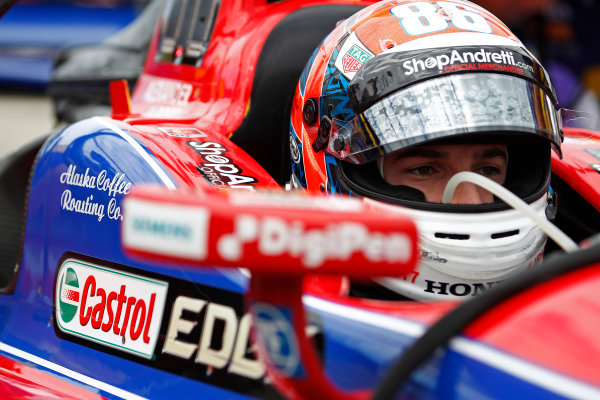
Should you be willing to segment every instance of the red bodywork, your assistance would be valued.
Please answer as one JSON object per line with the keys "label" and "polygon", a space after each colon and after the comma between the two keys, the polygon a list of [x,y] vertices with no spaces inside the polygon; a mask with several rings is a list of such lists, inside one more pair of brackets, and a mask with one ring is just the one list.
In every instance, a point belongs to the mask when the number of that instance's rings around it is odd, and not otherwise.
{"label": "red bodywork", "polygon": [[6,400],[34,398],[41,399],[54,399],[75,400],[80,399],[101,400],[105,398],[97,394],[92,393],[86,390],[66,382],[42,371],[0,356],[0,389],[1,397]]}
{"label": "red bodywork", "polygon": [[581,129],[568,128],[564,128],[565,137],[562,149],[563,157],[562,161],[556,154],[553,154],[552,163],[552,171],[568,184],[589,203],[595,207],[595,209],[600,211],[600,132]]}
{"label": "red bodywork", "polygon": [[[156,34],[150,48],[146,67],[137,84],[132,96],[132,111],[134,115],[146,116],[160,114],[163,110],[168,114],[170,120],[177,120],[178,116],[187,123],[193,122],[198,128],[220,133],[225,136],[231,133],[240,125],[249,104],[256,65],[266,39],[277,23],[285,17],[300,8],[326,4],[349,5],[370,5],[376,1],[288,1],[269,3],[265,0],[222,1],[219,14],[201,66],[197,68],[193,66],[154,62],[158,38]],[[160,102],[152,101],[153,97],[148,88],[155,83],[176,85],[186,82],[193,86],[188,100],[179,102]],[[131,119],[127,121],[133,124],[144,123],[143,120]]]}
{"label": "red bodywork", "polygon": [[465,334],[491,346],[574,378],[578,378],[593,385],[600,386],[600,348],[596,334],[600,329],[600,299],[597,294],[600,283],[600,264],[596,264],[585,269],[569,273],[547,283],[541,284],[502,303],[475,322],[466,330]]}

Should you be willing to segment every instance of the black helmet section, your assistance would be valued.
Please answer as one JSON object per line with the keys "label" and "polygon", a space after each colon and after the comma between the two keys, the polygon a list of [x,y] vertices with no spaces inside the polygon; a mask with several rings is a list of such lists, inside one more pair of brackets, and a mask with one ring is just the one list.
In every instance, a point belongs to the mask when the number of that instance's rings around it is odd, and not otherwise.
{"label": "black helmet section", "polygon": [[436,48],[424,50],[385,53],[367,60],[351,81],[348,88],[350,99],[350,105],[356,114],[362,113],[373,104],[396,91],[421,81],[444,75],[459,73],[494,72],[513,75],[524,78],[543,88],[556,105],[556,93],[547,73],[541,65],[528,53],[520,47],[482,46],[461,46],[453,48]]}
{"label": "black helmet section", "polygon": [[[483,136],[472,135],[430,142],[435,144],[498,143],[507,143],[508,165],[505,187],[526,202],[531,203],[547,192],[550,182],[550,143],[542,138],[517,135],[487,135]],[[388,184],[381,176],[376,161],[360,165],[338,160],[337,167],[332,173],[331,178],[343,193],[351,193],[359,196],[363,196],[388,203],[397,204],[420,210],[447,212],[487,212],[508,209],[507,205],[499,201],[492,204],[470,205],[453,205],[425,202],[425,195],[417,189],[405,186],[396,186]]]}

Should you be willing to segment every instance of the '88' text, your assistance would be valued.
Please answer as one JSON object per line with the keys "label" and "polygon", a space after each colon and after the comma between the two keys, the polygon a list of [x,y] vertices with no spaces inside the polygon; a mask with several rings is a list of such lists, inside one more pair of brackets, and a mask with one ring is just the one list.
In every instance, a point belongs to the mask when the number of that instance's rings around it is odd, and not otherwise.
{"label": "'88' text", "polygon": [[466,5],[458,5],[454,3],[444,1],[440,1],[435,3],[422,2],[400,5],[392,8],[390,11],[394,16],[400,19],[400,24],[406,33],[413,36],[431,33],[441,31],[448,29],[450,23],[456,28],[462,30],[484,33],[492,33],[492,29],[486,19],[473,8]]}

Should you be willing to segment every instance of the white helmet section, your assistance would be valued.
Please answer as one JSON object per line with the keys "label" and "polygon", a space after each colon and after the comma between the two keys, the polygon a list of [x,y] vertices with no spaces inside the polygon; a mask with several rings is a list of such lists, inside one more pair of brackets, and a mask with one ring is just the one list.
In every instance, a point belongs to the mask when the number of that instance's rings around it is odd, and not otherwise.
{"label": "white helmet section", "polygon": [[429,48],[451,48],[460,44],[460,46],[472,46],[476,45],[487,46],[518,46],[524,48],[522,42],[504,37],[491,34],[474,32],[454,32],[422,37],[397,45],[385,52],[397,52],[413,50],[425,50]]}
{"label": "white helmet section", "polygon": [[[460,213],[428,212],[407,208],[401,208],[366,198],[364,202],[374,207],[383,207],[392,212],[400,212],[409,215],[415,220],[419,235],[420,261],[417,269],[403,278],[381,278],[378,282],[396,292],[413,299],[422,301],[431,300],[439,300],[444,298],[462,300],[481,294],[494,285],[541,262],[547,237],[535,224],[532,220],[513,209],[487,213]],[[546,198],[542,197],[530,205],[538,214],[545,216]]]}

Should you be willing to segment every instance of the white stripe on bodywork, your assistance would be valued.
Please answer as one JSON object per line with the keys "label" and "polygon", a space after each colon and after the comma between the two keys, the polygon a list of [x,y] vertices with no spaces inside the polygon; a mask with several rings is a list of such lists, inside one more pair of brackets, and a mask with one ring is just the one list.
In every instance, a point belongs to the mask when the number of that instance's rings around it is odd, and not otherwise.
{"label": "white stripe on bodywork", "polygon": [[61,374],[77,381],[124,399],[139,400],[145,400],[145,398],[131,393],[124,390],[100,381],[69,369],[11,346],[4,343],[0,342],[0,351],[10,354],[24,360],[26,360],[50,370]]}
{"label": "white stripe on bodywork", "polygon": [[[580,399],[600,399],[600,388],[563,375],[556,372],[492,348],[484,344],[461,337],[456,337],[450,341],[449,347],[454,351],[474,360],[490,366],[498,370],[551,392],[558,394],[567,398]],[[417,339],[426,332],[427,327],[418,323],[366,310],[362,310],[310,296],[303,296],[303,303],[308,307],[358,322],[372,325],[409,336]]]}
{"label": "white stripe on bodywork", "polygon": [[131,145],[138,154],[144,159],[167,188],[171,190],[177,189],[175,184],[155,160],[143,149],[141,145],[126,132],[122,129],[102,117],[92,117],[95,121],[109,129],[120,136]]}
{"label": "white stripe on bodywork", "polygon": [[335,315],[361,323],[369,324],[416,338],[424,334],[426,327],[422,324],[386,315],[336,303],[328,301],[311,296],[303,296],[303,302],[306,306],[311,307],[324,312]]}

